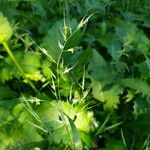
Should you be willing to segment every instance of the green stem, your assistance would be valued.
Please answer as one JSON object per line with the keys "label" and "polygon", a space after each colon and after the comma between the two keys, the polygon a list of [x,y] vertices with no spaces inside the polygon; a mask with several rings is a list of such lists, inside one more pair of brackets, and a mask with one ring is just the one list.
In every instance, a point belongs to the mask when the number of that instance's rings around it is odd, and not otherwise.
{"label": "green stem", "polygon": [[68,0],[65,0],[65,7],[66,17],[69,21],[69,7]]}
{"label": "green stem", "polygon": [[3,45],[6,51],[10,57],[13,61],[16,66],[20,72],[27,81],[33,90],[37,93],[38,93],[38,91],[34,85],[26,76],[25,72],[24,71],[19,64],[16,59],[9,47],[7,43],[4,41],[2,41],[2,45]]}

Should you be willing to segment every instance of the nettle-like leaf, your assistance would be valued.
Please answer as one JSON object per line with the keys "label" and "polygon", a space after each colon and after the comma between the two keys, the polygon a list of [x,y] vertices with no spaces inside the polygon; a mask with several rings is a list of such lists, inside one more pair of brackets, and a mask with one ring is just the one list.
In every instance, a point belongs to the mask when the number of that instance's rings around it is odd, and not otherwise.
{"label": "nettle-like leaf", "polygon": [[91,49],[91,58],[90,56],[89,61],[88,70],[87,70],[91,76],[97,80],[101,81],[105,81],[109,78],[111,81],[112,77],[110,76],[110,72],[108,71],[110,71],[108,67],[108,65],[106,61],[104,59],[95,49]]}
{"label": "nettle-like leaf", "polygon": [[128,21],[125,21],[117,19],[116,18],[115,22],[114,26],[115,24],[115,30],[117,37],[118,35],[119,40],[124,41],[125,39],[126,45],[130,43],[134,40],[134,34],[136,31],[137,30],[136,25]]}
{"label": "nettle-like leaf", "polygon": [[24,53],[23,59],[19,58],[21,60],[19,60],[23,69],[25,72],[26,73],[30,73],[28,74],[32,73],[31,74],[38,70],[38,69],[40,66],[40,57],[34,52],[26,52],[28,53]]}
{"label": "nettle-like leaf", "polygon": [[[70,20],[72,21],[68,21],[65,24],[63,20],[58,21],[49,29],[47,34],[43,40],[42,47],[44,47],[46,49],[47,53],[51,59],[52,61],[57,62],[60,55],[62,49],[67,50],[71,48],[77,47],[82,35],[82,33],[75,29],[77,28],[77,21],[74,19]],[[74,32],[75,30],[78,32]],[[65,42],[65,46],[64,44]]]}
{"label": "nettle-like leaf", "polygon": [[137,115],[144,114],[142,113],[150,112],[150,102],[147,100],[141,97],[137,97],[134,101],[134,107],[133,105],[134,110],[134,114]]}
{"label": "nettle-like leaf", "polygon": [[119,104],[120,100],[119,102],[119,97],[118,95],[122,92],[122,88],[117,85],[115,85],[111,88],[109,90],[103,91],[102,88],[103,87],[101,83],[100,85],[100,82],[96,82],[93,86],[92,88],[92,92],[94,97],[95,98],[103,103],[104,110],[109,110],[107,111],[111,110],[116,109],[118,104]]}
{"label": "nettle-like leaf", "polygon": [[9,23],[6,17],[5,18],[1,12],[0,13],[0,42],[6,41],[10,39],[13,33],[12,28],[11,28]]}
{"label": "nettle-like leaf", "polygon": [[144,96],[145,96],[149,97],[150,95],[150,88],[149,84],[145,81],[139,80],[141,79],[133,78],[127,78],[125,79],[124,79],[120,82],[126,87],[130,87],[128,88],[136,90],[136,93],[139,93],[143,95]]}
{"label": "nettle-like leaf", "polygon": [[150,41],[149,38],[142,32],[140,30],[136,36],[137,50],[143,54],[143,55],[148,56],[149,54],[150,45]]}
{"label": "nettle-like leaf", "polygon": [[83,3],[83,6],[81,5],[83,7],[79,8],[83,11],[81,11],[82,13],[85,8],[85,12],[90,11],[88,10],[94,11],[98,11],[96,10],[100,11],[100,14],[103,15],[106,13],[105,10],[106,12],[105,7],[105,2],[103,1],[99,1],[95,0],[93,1],[87,0],[81,3]]}
{"label": "nettle-like leaf", "polygon": [[[136,36],[137,29],[135,25],[128,21],[121,20],[117,18],[112,20],[113,21],[107,22],[107,26],[105,27],[105,31],[106,32],[100,31],[98,38],[98,40],[102,45],[102,46],[106,47],[109,54],[110,54],[114,61],[119,61],[120,55],[121,57],[122,47],[122,43],[124,47],[122,48],[126,51],[129,51],[131,49],[130,45],[131,47],[131,44],[135,43],[137,34]],[[110,32],[110,28],[114,28],[115,32],[115,33],[111,31]],[[101,30],[103,29],[103,26],[101,26]],[[126,46],[130,47],[130,48],[125,48],[128,47]]]}
{"label": "nettle-like leaf", "polygon": [[61,29],[63,25],[62,21],[59,21],[57,22],[49,29],[47,34],[43,40],[43,44],[42,45],[46,50],[48,54],[49,56],[50,54],[51,59],[56,62],[57,62],[58,58],[60,54],[61,50],[59,46],[59,43],[63,43],[63,35],[61,33]]}
{"label": "nettle-like leaf", "polygon": [[150,70],[148,66],[149,64],[149,59],[146,60],[148,61],[144,61],[139,64],[137,64],[138,69],[140,73],[141,79],[148,79],[150,76]]}
{"label": "nettle-like leaf", "polygon": [[52,63],[48,60],[46,59],[42,61],[42,71],[43,75],[47,78],[45,79],[51,79],[52,77],[56,77],[55,76],[51,68],[52,67]]}
{"label": "nettle-like leaf", "polygon": [[81,40],[83,35],[83,31],[82,33],[80,29],[86,24],[93,14],[92,14],[90,15],[86,17],[86,16],[78,23],[76,19],[71,19],[73,20],[68,21],[66,25],[67,25],[67,29],[68,31],[66,32],[69,32],[67,35],[66,41],[67,39],[64,49],[67,50],[68,50],[72,48],[77,48],[77,47]]}
{"label": "nettle-like leaf", "polygon": [[15,74],[14,70],[11,68],[13,67],[7,66],[8,67],[4,66],[3,68],[0,68],[0,82],[5,83],[5,81],[7,81],[11,79],[12,79],[12,78]]}
{"label": "nettle-like leaf", "polygon": [[22,68],[24,71],[26,75],[26,76],[28,79],[37,81],[42,80],[43,77],[39,69],[41,64],[40,61],[40,56],[35,52],[27,52],[26,54],[25,52],[24,59],[21,61],[20,59],[21,64],[20,62]]}
{"label": "nettle-like leaf", "polygon": [[[25,53],[21,51],[16,51],[18,52],[14,52],[14,56],[15,56],[17,61],[20,65],[25,73],[25,74],[28,79],[38,81],[43,79],[43,77],[39,69],[41,67],[40,56],[40,55],[35,52],[30,52],[30,51]],[[12,60],[8,55],[4,60],[0,69],[0,76],[1,82],[5,83],[4,82],[9,80],[13,78],[13,77],[20,78],[18,77],[22,76],[14,64]],[[24,81],[26,82],[26,78]]]}
{"label": "nettle-like leaf", "polygon": [[103,99],[102,99],[104,102],[104,109],[107,110],[111,110],[116,109],[118,104],[119,104],[119,96],[116,95],[112,93],[107,91],[108,92],[103,92]]}
{"label": "nettle-like leaf", "polygon": [[19,77],[20,77],[19,71],[17,69],[14,65],[14,64],[9,56],[8,56],[4,58],[3,58],[1,62],[0,69],[0,82],[4,83],[9,80],[10,80],[14,77],[18,78]]}
{"label": "nettle-like leaf", "polygon": [[[134,100],[134,104],[133,109],[134,107],[134,113],[135,115],[139,115],[150,111],[150,100],[149,102],[150,95],[149,90],[150,92],[150,87],[148,83],[145,81],[140,80],[142,79],[132,78],[126,78],[128,79],[123,79],[121,82],[124,86],[130,88],[132,90],[135,90],[135,93],[132,91],[132,97],[130,98],[135,98]],[[133,93],[136,94],[137,93],[142,94],[137,97],[134,96]]]}
{"label": "nettle-like leaf", "polygon": [[102,46],[106,47],[108,52],[112,57],[114,60],[118,60],[119,56],[119,52],[121,48],[121,44],[117,37],[114,33],[107,33],[107,32],[104,34],[100,34],[99,39],[98,37],[99,42],[103,45]]}

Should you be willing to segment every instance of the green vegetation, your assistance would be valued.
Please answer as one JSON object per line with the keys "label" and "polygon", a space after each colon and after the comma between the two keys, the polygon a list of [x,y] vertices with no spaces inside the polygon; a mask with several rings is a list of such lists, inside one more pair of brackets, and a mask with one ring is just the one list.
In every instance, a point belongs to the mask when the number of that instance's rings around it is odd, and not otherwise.
{"label": "green vegetation", "polygon": [[150,0],[12,0],[1,0],[0,3],[0,150],[150,150]]}

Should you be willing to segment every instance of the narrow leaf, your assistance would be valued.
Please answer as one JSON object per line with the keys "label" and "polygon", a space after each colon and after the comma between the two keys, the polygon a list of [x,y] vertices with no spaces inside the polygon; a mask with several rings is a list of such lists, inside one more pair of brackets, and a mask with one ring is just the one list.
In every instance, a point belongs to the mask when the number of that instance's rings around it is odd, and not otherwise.
{"label": "narrow leaf", "polygon": [[69,121],[71,128],[73,137],[75,150],[81,150],[83,149],[82,146],[83,148],[82,143],[81,141],[76,127],[73,121],[69,116],[65,114],[67,117]]}

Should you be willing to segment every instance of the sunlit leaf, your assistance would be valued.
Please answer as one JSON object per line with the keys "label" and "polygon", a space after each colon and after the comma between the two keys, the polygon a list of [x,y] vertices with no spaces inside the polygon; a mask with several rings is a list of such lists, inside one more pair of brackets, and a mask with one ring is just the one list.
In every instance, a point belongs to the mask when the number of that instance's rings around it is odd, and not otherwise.
{"label": "sunlit leaf", "polygon": [[6,41],[10,39],[13,33],[12,29],[6,17],[3,17],[5,16],[1,13],[3,12],[0,12],[0,42]]}

